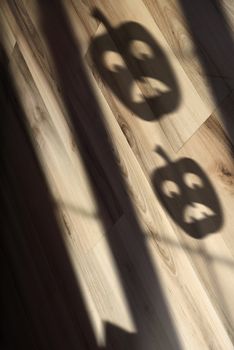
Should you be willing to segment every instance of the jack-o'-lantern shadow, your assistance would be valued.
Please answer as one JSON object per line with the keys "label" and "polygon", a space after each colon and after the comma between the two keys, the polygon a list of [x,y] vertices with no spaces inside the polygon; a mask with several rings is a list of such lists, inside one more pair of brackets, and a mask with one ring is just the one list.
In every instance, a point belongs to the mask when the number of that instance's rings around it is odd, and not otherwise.
{"label": "jack-o'-lantern shadow", "polygon": [[[145,120],[158,119],[171,112],[177,108],[180,100],[180,90],[170,64],[163,50],[149,32],[137,22],[128,22],[124,23],[117,28],[112,27],[108,21],[100,11],[95,9],[92,15],[104,24],[106,31],[102,34],[96,36],[92,41],[90,45],[90,52],[92,63],[96,69],[101,78],[123,104],[136,115]],[[153,113],[147,113],[149,107]]]}
{"label": "jack-o'-lantern shadow", "polygon": [[211,233],[215,233],[221,228],[223,221],[223,212],[217,195],[214,188],[205,173],[195,161],[189,158],[182,158],[175,162],[172,162],[161,147],[157,147],[156,152],[162,156],[166,162],[164,166],[159,168],[154,172],[152,180],[157,194],[161,202],[173,220],[187,233],[194,238],[198,239],[202,238]]}

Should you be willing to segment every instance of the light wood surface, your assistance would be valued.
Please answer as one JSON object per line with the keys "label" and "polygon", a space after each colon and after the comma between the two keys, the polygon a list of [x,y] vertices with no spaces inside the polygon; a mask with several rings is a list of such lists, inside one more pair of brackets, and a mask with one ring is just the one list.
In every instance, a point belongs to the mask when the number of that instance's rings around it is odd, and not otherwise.
{"label": "light wood surface", "polygon": [[[3,114],[1,129],[1,192],[5,208],[1,214],[3,225],[1,260],[3,264],[4,339],[6,349],[13,349],[13,344],[26,349],[129,349],[133,350],[168,349],[234,349],[234,211],[233,116],[234,111],[232,47],[234,6],[231,1],[198,1],[189,7],[187,0],[91,0],[87,1],[73,0],[46,1],[28,0],[4,0],[0,2],[1,44],[1,103]],[[210,18],[205,28],[205,17]]]}

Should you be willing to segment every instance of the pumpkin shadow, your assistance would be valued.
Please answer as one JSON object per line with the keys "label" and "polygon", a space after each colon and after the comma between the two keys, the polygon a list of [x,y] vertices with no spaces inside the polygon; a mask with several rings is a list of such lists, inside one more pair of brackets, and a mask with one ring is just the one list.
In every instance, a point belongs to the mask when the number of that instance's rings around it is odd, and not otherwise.
{"label": "pumpkin shadow", "polygon": [[164,207],[172,219],[187,233],[192,237],[198,239],[203,238],[209,234],[216,232],[222,227],[223,221],[223,212],[217,195],[213,186],[203,170],[195,161],[189,158],[184,158],[180,159],[175,163],[171,161],[161,147],[157,147],[156,152],[160,154],[166,161],[166,165],[158,169],[154,172],[152,180],[156,193]]}
{"label": "pumpkin shadow", "polygon": [[[90,47],[90,54],[92,63],[103,81],[112,91],[119,100],[131,111],[139,117],[145,120],[156,120],[171,112],[176,109],[180,101],[180,90],[172,68],[163,50],[152,35],[141,24],[134,22],[126,22],[122,24],[117,28],[112,27],[105,16],[97,8],[93,12],[93,16],[103,23],[106,29],[105,33],[96,36],[91,42]],[[151,111],[149,114],[149,106]]]}

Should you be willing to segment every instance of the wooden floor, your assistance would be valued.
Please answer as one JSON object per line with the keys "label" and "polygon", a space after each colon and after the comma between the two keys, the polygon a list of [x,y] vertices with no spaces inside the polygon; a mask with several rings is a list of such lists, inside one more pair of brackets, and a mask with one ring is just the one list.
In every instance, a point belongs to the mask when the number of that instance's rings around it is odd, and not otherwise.
{"label": "wooden floor", "polygon": [[183,349],[189,350],[212,349],[234,349],[234,134],[234,2],[228,0],[1,0],[0,5],[1,138],[1,194],[3,205],[1,212],[2,231],[1,238],[3,349],[114,349],[118,350]]}

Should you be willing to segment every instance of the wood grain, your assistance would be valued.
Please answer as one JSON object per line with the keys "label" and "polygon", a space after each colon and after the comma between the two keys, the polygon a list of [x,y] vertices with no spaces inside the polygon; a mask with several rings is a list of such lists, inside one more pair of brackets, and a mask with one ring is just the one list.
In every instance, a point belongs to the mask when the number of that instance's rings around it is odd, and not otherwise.
{"label": "wood grain", "polygon": [[[202,99],[211,111],[214,110],[218,103],[222,101],[229,91],[217,67],[214,63],[213,57],[210,52],[210,50],[206,50],[201,41],[199,43],[194,43],[192,29],[190,26],[190,19],[187,18],[182,5],[184,1],[168,0],[159,1],[143,0],[149,10],[155,21],[159,27],[181,65]],[[212,89],[214,85],[217,92],[217,98],[213,96]],[[201,57],[206,63],[206,70],[201,61]],[[214,9],[210,7],[212,15],[214,13]],[[208,15],[211,13],[208,10]],[[209,70],[207,73],[207,66]],[[207,4],[210,1],[206,1]],[[214,24],[218,22],[218,19]]]}
{"label": "wood grain", "polygon": [[[193,7],[204,11],[199,20],[197,12],[191,28],[185,2],[173,0],[81,1],[77,0],[42,2],[34,0],[1,1],[0,19],[3,26],[1,44],[9,62],[0,68],[12,79],[12,90],[3,78],[0,95],[5,117],[1,134],[3,167],[0,188],[6,208],[2,216],[5,227],[1,249],[1,259],[4,263],[4,280],[14,301],[11,307],[5,293],[6,306],[4,316],[20,344],[31,349],[76,349],[176,349],[234,349],[234,316],[232,302],[234,290],[233,185],[233,139],[230,130],[234,108],[232,91],[231,58],[226,59],[229,36],[222,42],[222,36],[210,38],[212,29],[217,25],[217,31],[224,36],[223,14],[228,15],[227,24],[231,32],[233,27],[232,4],[227,0],[222,2],[224,10],[208,0],[202,6],[200,1]],[[174,220],[177,209],[166,205],[158,193],[155,178],[162,168],[167,167],[163,181],[172,179],[175,185],[179,179],[192,172],[191,162],[204,173],[203,181],[211,187],[220,209],[220,220],[215,231],[205,233],[205,226],[197,224],[197,237]],[[171,110],[158,119],[148,96],[172,87]],[[136,109],[124,96],[145,99],[141,109]],[[203,21],[206,9],[211,13],[206,35],[202,36]],[[187,192],[180,196],[182,202],[191,200],[191,187],[187,186]],[[105,65],[114,74],[110,80],[105,72]],[[164,99],[159,108],[170,108]],[[18,323],[22,323],[22,332],[15,330]],[[200,203],[207,203],[200,191]],[[200,46],[194,38],[195,32],[200,39]],[[98,15],[93,13],[95,7],[102,11]],[[165,187],[165,193],[173,194],[169,187]],[[128,53],[128,42],[134,44]],[[6,331],[6,337],[10,345],[11,338]],[[8,321],[15,315],[15,321]]]}

